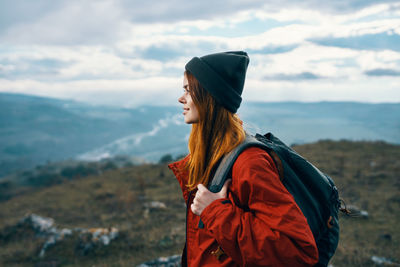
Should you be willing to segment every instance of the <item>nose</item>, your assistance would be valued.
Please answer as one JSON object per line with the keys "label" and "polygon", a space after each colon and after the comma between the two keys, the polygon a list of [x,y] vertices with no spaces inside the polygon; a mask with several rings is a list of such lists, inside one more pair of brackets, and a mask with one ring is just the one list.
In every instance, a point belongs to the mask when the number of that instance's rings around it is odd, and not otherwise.
{"label": "nose", "polygon": [[183,94],[182,96],[178,98],[178,102],[182,103],[180,104],[185,104],[186,102]]}

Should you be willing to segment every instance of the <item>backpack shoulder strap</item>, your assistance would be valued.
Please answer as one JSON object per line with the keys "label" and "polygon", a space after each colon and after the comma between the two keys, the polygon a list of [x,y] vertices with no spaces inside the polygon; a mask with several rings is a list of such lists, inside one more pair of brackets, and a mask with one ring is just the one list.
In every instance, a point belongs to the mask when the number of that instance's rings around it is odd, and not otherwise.
{"label": "backpack shoulder strap", "polygon": [[[212,179],[207,186],[210,191],[214,193],[220,192],[222,188],[233,165],[240,153],[244,151],[247,147],[255,146],[260,147],[266,149],[267,147],[265,144],[259,141],[254,137],[246,133],[246,137],[244,141],[224,156],[218,166]],[[200,218],[198,226],[200,228],[204,228],[204,224]]]}
{"label": "backpack shoulder strap", "polygon": [[271,149],[265,144],[254,137],[246,133],[246,137],[244,141],[239,145],[223,157],[213,177],[208,186],[208,188],[210,191],[215,193],[221,190],[234,163],[238,157],[246,148],[251,147],[259,147],[265,150]]}

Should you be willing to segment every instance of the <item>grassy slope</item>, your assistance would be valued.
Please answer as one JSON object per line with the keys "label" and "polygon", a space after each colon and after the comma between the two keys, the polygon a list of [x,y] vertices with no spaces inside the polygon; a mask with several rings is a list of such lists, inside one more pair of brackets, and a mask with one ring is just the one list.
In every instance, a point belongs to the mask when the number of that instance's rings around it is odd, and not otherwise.
{"label": "grassy slope", "polygon": [[[42,241],[34,238],[32,233],[26,233],[21,237],[15,237],[8,241],[0,240],[0,264],[8,266],[31,266],[33,262],[41,266],[52,263],[58,263],[64,266],[134,266],[139,263],[161,256],[179,254],[184,243],[185,219],[185,209],[180,190],[171,172],[163,165],[145,165],[110,171],[100,176],[93,176],[29,192],[5,202],[0,202],[0,230],[9,225],[13,225],[28,212],[54,218],[59,227],[117,227],[121,232],[120,238],[115,241],[106,249],[100,249],[86,256],[76,256],[74,249],[76,244],[71,238],[52,248],[44,259],[36,258],[38,247]],[[400,234],[398,223],[400,216],[399,176],[400,170],[400,147],[379,142],[341,142],[323,141],[314,144],[296,146],[295,149],[334,179],[342,196],[346,201],[368,211],[370,215],[369,219],[341,217],[341,241],[332,262],[336,266],[374,266],[370,260],[372,254],[399,260]],[[148,217],[141,203],[147,200],[163,201],[167,206],[166,210],[151,211]]]}
{"label": "grassy slope", "polygon": [[[42,261],[50,261],[55,260],[68,266],[75,266],[90,265],[94,263],[110,266],[114,263],[118,266],[136,264],[159,256],[176,254],[181,251],[184,240],[184,231],[185,209],[180,190],[172,175],[166,166],[156,165],[146,165],[123,169],[108,172],[100,176],[96,176],[64,183],[23,195],[0,204],[0,229],[7,225],[14,225],[18,219],[31,212],[42,216],[54,218],[59,228],[66,227],[70,228],[79,227],[89,228],[96,227],[116,227],[122,232],[117,242],[112,242],[108,248],[87,256],[74,257],[74,248],[76,244],[67,245],[62,243],[49,251],[48,255],[53,254]],[[40,260],[32,255],[37,255],[37,240],[26,239],[14,240],[5,244],[8,249],[0,250],[0,267],[2,262],[7,265],[18,263],[38,262]],[[167,206],[167,210],[151,211],[147,217],[141,203],[148,200],[155,200],[164,202]]]}

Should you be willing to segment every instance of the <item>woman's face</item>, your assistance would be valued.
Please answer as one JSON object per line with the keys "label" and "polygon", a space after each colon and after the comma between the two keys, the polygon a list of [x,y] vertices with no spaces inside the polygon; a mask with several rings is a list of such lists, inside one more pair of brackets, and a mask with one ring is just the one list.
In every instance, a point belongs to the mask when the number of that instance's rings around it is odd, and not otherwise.
{"label": "woman's face", "polygon": [[190,89],[188,83],[188,81],[186,75],[184,75],[183,84],[184,93],[183,94],[178,100],[182,105],[183,103],[183,111],[184,119],[185,123],[189,124],[198,123],[199,119],[199,114],[190,94]]}

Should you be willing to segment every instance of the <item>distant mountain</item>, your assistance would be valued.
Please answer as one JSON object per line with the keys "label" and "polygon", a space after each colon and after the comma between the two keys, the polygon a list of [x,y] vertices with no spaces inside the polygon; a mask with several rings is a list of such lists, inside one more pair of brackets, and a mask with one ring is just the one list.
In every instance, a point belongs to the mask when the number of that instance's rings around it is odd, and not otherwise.
{"label": "distant mountain", "polygon": [[[171,116],[178,112],[178,108],[174,107],[169,108],[145,107],[134,109],[115,108],[94,106],[85,103],[24,95],[0,93],[0,177],[14,171],[30,168],[48,161],[59,161],[76,157],[88,151],[93,151],[102,146],[132,135],[138,135],[152,131],[155,123],[164,117]],[[99,159],[97,155],[91,159]],[[132,153],[139,156],[141,153]]]}
{"label": "distant mountain", "polygon": [[320,139],[330,139],[337,140],[341,139],[358,140],[382,140],[391,143],[400,143],[400,103],[392,104],[387,103],[381,104],[371,104],[352,102],[327,102],[307,103],[291,102],[269,103],[257,103],[252,102],[245,103],[239,111],[243,120],[248,123],[249,131],[265,132],[269,130],[289,144],[296,143],[305,143],[314,142]]}
{"label": "distant mountain", "polygon": [[[19,170],[29,168],[48,161],[54,162],[71,158],[85,160],[97,160],[118,155],[136,156],[153,162],[158,161],[164,154],[170,154],[175,157],[187,153],[187,141],[190,131],[190,126],[183,123],[182,108],[176,106],[164,107],[145,106],[131,109],[112,107],[95,106],[85,103],[24,95],[0,93],[0,176]],[[289,102],[281,103],[268,103],[246,102],[239,110],[239,115],[244,122],[245,127],[250,133],[271,131],[288,144],[313,142],[320,139],[381,140],[393,143],[400,143],[400,104],[370,104],[347,102],[330,102],[308,103]]]}

